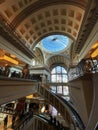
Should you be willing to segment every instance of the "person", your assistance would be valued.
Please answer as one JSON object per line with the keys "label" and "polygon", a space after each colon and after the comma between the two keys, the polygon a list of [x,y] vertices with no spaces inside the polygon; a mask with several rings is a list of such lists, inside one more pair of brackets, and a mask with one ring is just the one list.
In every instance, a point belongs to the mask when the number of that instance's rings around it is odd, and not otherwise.
{"label": "person", "polygon": [[29,76],[29,71],[28,64],[27,64],[23,67],[22,74],[23,79],[24,78],[28,78]]}
{"label": "person", "polygon": [[56,126],[56,117],[53,118],[53,122]]}
{"label": "person", "polygon": [[0,74],[1,76],[3,72],[3,68],[1,67],[0,67]]}
{"label": "person", "polygon": [[53,118],[51,114],[50,116],[50,122],[52,123],[53,122]]}
{"label": "person", "polygon": [[75,128],[74,124],[71,123],[70,125],[70,129],[73,130],[75,130]]}
{"label": "person", "polygon": [[15,110],[16,114],[19,118],[20,120],[22,118],[25,112],[25,99],[19,99],[18,104],[17,102],[16,109]]}
{"label": "person", "polygon": [[14,71],[13,73],[12,71],[11,77],[16,77],[16,71]]}
{"label": "person", "polygon": [[13,115],[12,120],[12,128],[13,128],[15,123],[16,115]]}
{"label": "person", "polygon": [[86,72],[91,72],[92,66],[90,61],[88,61],[84,64],[86,65],[84,67],[86,68],[84,68]]}
{"label": "person", "polygon": [[10,65],[7,64],[5,67],[4,73],[3,71],[4,76],[7,76],[8,77],[10,73]]}
{"label": "person", "polygon": [[8,127],[7,126],[8,120],[8,114],[4,119],[4,128]]}

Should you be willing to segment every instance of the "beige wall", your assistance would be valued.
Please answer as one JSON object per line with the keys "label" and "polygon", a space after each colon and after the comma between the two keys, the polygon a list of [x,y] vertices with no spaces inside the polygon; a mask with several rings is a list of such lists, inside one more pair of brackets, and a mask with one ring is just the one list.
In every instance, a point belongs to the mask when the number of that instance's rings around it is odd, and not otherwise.
{"label": "beige wall", "polygon": [[98,123],[98,73],[94,73],[96,74],[93,74],[93,80],[94,94],[93,101],[91,113],[89,119],[86,130],[94,130],[96,123]]}
{"label": "beige wall", "polygon": [[92,105],[93,93],[92,77],[91,75],[87,74],[82,77],[70,82],[69,84],[69,88],[71,100],[73,103],[76,109],[79,113],[85,125],[87,125],[87,124],[89,117]]}

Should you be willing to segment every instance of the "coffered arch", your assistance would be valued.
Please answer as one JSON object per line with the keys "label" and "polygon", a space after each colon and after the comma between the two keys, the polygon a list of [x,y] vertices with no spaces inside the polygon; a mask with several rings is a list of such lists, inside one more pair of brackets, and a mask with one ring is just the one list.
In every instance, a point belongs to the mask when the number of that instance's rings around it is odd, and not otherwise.
{"label": "coffered arch", "polygon": [[26,43],[29,48],[32,48],[33,45],[37,44],[37,41],[46,35],[50,34],[48,33],[53,33],[57,32],[64,33],[72,38],[76,40],[77,39],[80,28],[84,14],[87,2],[84,0],[84,2],[79,1],[75,0],[72,3],[72,0],[56,0],[48,1],[44,0],[40,2],[36,0],[24,0],[20,2],[19,0],[15,1],[9,0],[12,2],[9,2],[5,1],[1,3],[2,10],[0,12],[6,20],[10,24],[12,28],[16,30],[16,31],[19,35]]}
{"label": "coffered arch", "polygon": [[[25,19],[16,29],[19,35],[29,44],[30,48],[32,48],[32,47],[35,42],[37,43],[38,39],[40,39],[46,35],[50,33],[59,32],[64,33],[68,35],[74,39],[76,40],[78,36],[78,34],[82,21],[84,13],[85,12],[81,9],[77,7],[74,8],[72,5],[59,5],[59,7],[57,6],[53,6],[45,8],[34,13]],[[46,11],[49,10],[51,11]],[[58,18],[59,16],[59,20]]]}
{"label": "coffered arch", "polygon": [[26,6],[25,7],[25,9],[23,7],[22,9],[18,14],[19,15],[15,15],[17,16],[12,20],[11,25],[12,23],[14,27],[17,27],[21,22],[22,21],[29,15],[30,15],[35,12],[42,9],[43,8],[49,7],[50,6],[55,5],[59,7],[60,4],[65,5],[74,5],[74,7],[79,7],[85,10],[86,7],[88,2],[87,1],[89,0],[84,0],[81,2],[82,1],[72,0],[68,1],[70,0],[59,0],[61,1],[57,0],[55,0],[49,1],[45,0],[38,2],[40,1],[35,0],[31,1],[33,0],[30,0],[30,2],[28,2],[29,0],[26,2],[25,3],[26,0],[23,1],[25,2],[21,3],[21,4],[25,5],[22,7]]}
{"label": "coffered arch", "polygon": [[67,60],[64,56],[60,55],[53,55],[55,56],[52,56],[47,60],[47,64],[50,70],[54,67],[58,65],[62,66],[67,69],[68,64],[67,66]]}

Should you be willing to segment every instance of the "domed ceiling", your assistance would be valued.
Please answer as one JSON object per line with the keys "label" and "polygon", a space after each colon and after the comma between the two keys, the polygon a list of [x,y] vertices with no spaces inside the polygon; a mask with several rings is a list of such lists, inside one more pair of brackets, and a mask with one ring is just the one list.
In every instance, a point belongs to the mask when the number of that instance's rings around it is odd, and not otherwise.
{"label": "domed ceiling", "polygon": [[[18,36],[23,42],[24,46],[25,46],[32,51],[35,47],[41,44],[41,42],[47,42],[47,44],[48,44],[47,39],[53,37],[51,41],[55,44],[56,44],[55,51],[59,52],[58,47],[59,44],[61,46],[60,50],[65,49],[63,48],[67,46],[67,43],[69,38],[71,43],[70,45],[63,53],[61,52],[59,53],[61,58],[61,54],[65,59],[62,60],[65,62],[66,57],[69,58],[69,65],[75,57],[75,52],[77,53],[81,48],[80,43],[81,45],[81,37],[79,40],[80,35],[79,33],[81,29],[84,19],[85,15],[85,11],[87,14],[86,8],[91,6],[88,2],[87,0],[77,1],[79,0],[50,0],[52,1],[46,0],[1,0],[0,3],[0,16],[3,20],[2,21],[8,26],[15,31],[15,35],[19,35]],[[47,52],[44,52],[40,46],[38,47],[41,48],[42,52],[43,53],[39,53],[42,54],[45,61],[51,57],[51,56],[55,57],[57,55],[53,54],[49,54],[47,50]],[[43,45],[46,49],[50,49],[52,53],[53,51],[49,46],[49,45]],[[43,38],[47,38],[43,40],[42,41]],[[62,43],[61,40],[61,36],[62,38]],[[63,39],[64,37],[65,35],[65,39]],[[49,64],[52,63],[51,61]],[[56,60],[56,59],[57,58],[53,59]]]}

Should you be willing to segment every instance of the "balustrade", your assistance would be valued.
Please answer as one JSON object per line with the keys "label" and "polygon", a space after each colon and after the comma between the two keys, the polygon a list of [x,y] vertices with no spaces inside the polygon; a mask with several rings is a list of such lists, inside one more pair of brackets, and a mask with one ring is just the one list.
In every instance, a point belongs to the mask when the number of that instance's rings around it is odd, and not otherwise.
{"label": "balustrade", "polygon": [[97,73],[98,71],[98,60],[96,59],[97,60],[90,59],[86,59],[88,60],[83,60],[75,67],[70,68],[68,72],[68,78],[69,82],[71,80],[73,80],[84,75],[86,73]]}

